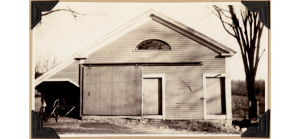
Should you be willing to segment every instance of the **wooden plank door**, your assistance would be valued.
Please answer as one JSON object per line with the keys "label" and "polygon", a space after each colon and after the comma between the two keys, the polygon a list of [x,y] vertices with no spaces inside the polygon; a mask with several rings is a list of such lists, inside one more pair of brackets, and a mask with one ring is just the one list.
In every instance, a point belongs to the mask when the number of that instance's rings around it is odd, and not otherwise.
{"label": "wooden plank door", "polygon": [[206,102],[207,114],[210,115],[216,115],[225,114],[225,85],[224,78],[208,78],[210,77],[206,78]]}
{"label": "wooden plank door", "polygon": [[86,115],[111,115],[111,105],[106,105],[110,103],[111,103],[112,98],[111,93],[111,85],[109,84],[111,81],[112,71],[111,73],[112,67],[105,67],[97,68],[93,67],[89,68],[88,67],[84,67],[84,71],[83,90],[83,114]]}
{"label": "wooden plank door", "polygon": [[146,78],[144,79],[143,80],[143,114],[146,115],[162,115],[162,82],[161,78]]}
{"label": "wooden plank door", "polygon": [[141,94],[142,88],[142,67],[129,66],[115,65],[99,65],[95,66],[90,67],[92,68],[85,67],[84,71],[83,88],[83,115],[137,115],[141,115],[141,108],[142,98]]}
{"label": "wooden plank door", "polygon": [[90,76],[90,69],[88,67],[84,66],[83,69],[83,78],[82,85],[83,89],[82,98],[83,102],[82,103],[82,114],[84,115],[91,111],[94,108],[90,107],[89,103],[92,103],[93,101],[93,97],[90,97],[90,91],[91,77],[93,76]]}
{"label": "wooden plank door", "polygon": [[114,71],[114,77],[112,81],[112,86],[113,84],[112,91],[112,101],[111,105],[112,111],[112,115],[120,115],[124,116],[129,115],[127,116],[133,115],[137,116],[142,114],[142,67],[140,66],[137,67],[133,66],[119,66],[115,68],[114,67],[113,73]]}

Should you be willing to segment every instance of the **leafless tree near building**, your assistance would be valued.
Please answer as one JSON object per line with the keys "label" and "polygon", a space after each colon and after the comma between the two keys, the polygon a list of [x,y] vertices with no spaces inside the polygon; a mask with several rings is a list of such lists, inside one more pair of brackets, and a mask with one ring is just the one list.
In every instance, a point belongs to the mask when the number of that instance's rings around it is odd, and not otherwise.
{"label": "leafless tree near building", "polygon": [[257,70],[260,59],[264,51],[260,52],[260,43],[261,37],[263,30],[264,25],[259,21],[258,12],[251,12],[247,9],[243,10],[241,8],[240,12],[241,20],[236,14],[234,6],[228,4],[228,9],[222,8],[213,4],[214,11],[212,11],[221,21],[224,28],[232,37],[236,38],[237,42],[239,45],[242,57],[246,79],[247,87],[248,91],[249,109],[249,119],[253,118],[257,119],[256,110],[257,112],[257,106],[254,87]]}

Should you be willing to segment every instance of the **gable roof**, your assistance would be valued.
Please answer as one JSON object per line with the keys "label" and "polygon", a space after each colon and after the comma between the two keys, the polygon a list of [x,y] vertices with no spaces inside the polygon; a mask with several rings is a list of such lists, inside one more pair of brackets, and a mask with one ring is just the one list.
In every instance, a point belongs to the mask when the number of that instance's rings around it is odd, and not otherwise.
{"label": "gable roof", "polygon": [[74,54],[70,57],[68,58],[58,65],[51,69],[35,80],[35,86],[39,84],[45,80],[49,78],[56,73],[69,65],[75,61],[79,59],[85,58],[89,57],[87,56],[92,53],[113,41],[125,34],[150,20],[154,20],[170,28],[179,32],[193,40],[198,42],[214,50],[219,53],[220,53],[221,56],[232,56],[237,52],[232,49],[216,41],[185,25],[160,13],[154,10],[150,10],[145,13],[113,31],[96,41]]}

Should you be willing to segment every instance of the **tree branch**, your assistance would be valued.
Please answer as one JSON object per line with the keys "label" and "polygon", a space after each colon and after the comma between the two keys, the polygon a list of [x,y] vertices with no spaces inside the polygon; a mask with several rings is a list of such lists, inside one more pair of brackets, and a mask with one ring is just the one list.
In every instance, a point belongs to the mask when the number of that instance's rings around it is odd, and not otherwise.
{"label": "tree branch", "polygon": [[244,51],[244,55],[243,53],[244,59],[243,58],[244,62],[244,65],[246,69],[245,68],[245,73],[248,73],[250,69],[251,62],[250,62],[248,58],[247,60],[246,54],[247,54],[249,58],[249,49],[247,45],[246,44],[242,29],[241,28],[239,24],[239,21],[235,14],[234,9],[232,5],[227,6],[229,7],[230,13],[231,14],[233,23],[235,26],[236,31],[238,36],[239,36],[239,43],[241,43],[240,41],[242,41],[241,52],[243,49]]}
{"label": "tree branch", "polygon": [[262,26],[259,28],[258,33],[259,31],[258,36],[258,40],[256,46],[257,46],[256,49],[256,58],[254,70],[254,74],[256,75],[258,64],[262,55],[263,54],[265,50],[263,51],[260,57],[259,57],[260,43],[262,33],[264,25],[263,27],[263,23]]}
{"label": "tree branch", "polygon": [[265,51],[265,49],[264,49],[258,60],[262,59],[261,58],[261,57]]}
{"label": "tree branch", "polygon": [[218,15],[213,12],[220,20],[222,24],[222,25],[226,32],[235,38],[236,38],[236,35],[230,32],[225,26],[225,24],[226,24],[233,28],[233,25],[226,22],[222,19],[222,16],[220,12],[221,12],[221,8],[220,8],[215,5],[213,5],[214,8],[218,14]]}
{"label": "tree branch", "polygon": [[248,61],[246,56],[247,50],[247,49],[244,44],[244,42],[242,45],[241,40],[243,41],[242,36],[239,36],[243,34],[240,27],[239,22],[234,11],[234,9],[232,5],[228,5],[232,19],[234,26],[235,24],[235,29],[234,27],[236,34],[238,43],[240,47],[241,53],[242,51],[242,56],[245,74],[246,74],[250,71]]}
{"label": "tree branch", "polygon": [[250,12],[249,11],[250,16],[249,14],[249,19],[250,33],[250,38],[249,36],[250,41],[248,42],[253,43],[251,42],[252,38],[252,33],[253,29],[252,31],[253,23],[253,14]]}
{"label": "tree branch", "polygon": [[[254,47],[255,45],[257,34],[257,32],[259,28],[260,22],[257,17],[258,17],[257,14],[257,12],[253,14],[254,25],[252,26],[254,26],[254,30],[252,40],[251,38],[252,42],[250,43],[250,47]],[[259,21],[258,22],[258,23],[255,22]]]}
{"label": "tree branch", "polygon": [[77,17],[79,15],[85,16],[86,15],[94,13],[102,13],[100,12],[94,12],[84,13],[84,14],[76,12],[71,9],[67,6],[68,9],[61,9],[53,10],[43,14],[41,15],[44,16],[49,15],[49,14],[61,11],[71,12],[74,17]]}
{"label": "tree branch", "polygon": [[249,45],[249,41],[247,29],[247,23],[249,14],[247,13],[249,13],[246,9],[245,13],[244,11],[245,17],[243,17],[243,13],[241,9],[241,14],[244,27],[245,31],[244,32],[246,39],[246,45],[250,46]]}
{"label": "tree branch", "polygon": [[223,21],[221,21],[231,27],[233,27],[233,25],[227,22]]}

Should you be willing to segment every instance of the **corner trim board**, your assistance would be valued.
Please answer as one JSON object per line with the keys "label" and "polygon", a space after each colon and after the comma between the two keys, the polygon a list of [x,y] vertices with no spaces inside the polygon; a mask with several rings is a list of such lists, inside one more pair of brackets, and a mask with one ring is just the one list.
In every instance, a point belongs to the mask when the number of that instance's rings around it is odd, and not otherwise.
{"label": "corner trim board", "polygon": [[232,103],[231,88],[231,77],[230,73],[231,69],[230,60],[231,62],[231,57],[225,57],[225,70],[226,74],[225,83],[225,90],[226,110],[227,119],[232,119]]}

